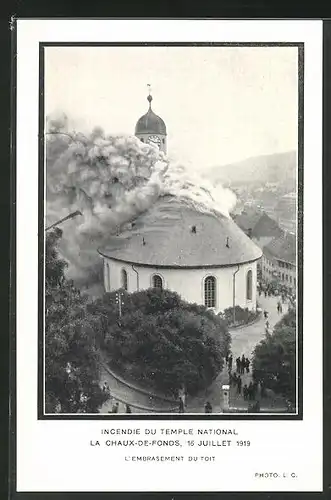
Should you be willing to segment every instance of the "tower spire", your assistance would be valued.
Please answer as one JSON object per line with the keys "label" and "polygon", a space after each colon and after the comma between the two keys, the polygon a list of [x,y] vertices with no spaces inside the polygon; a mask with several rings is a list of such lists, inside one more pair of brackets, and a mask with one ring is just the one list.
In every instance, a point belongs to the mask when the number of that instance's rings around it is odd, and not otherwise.
{"label": "tower spire", "polygon": [[152,85],[148,84],[147,83],[148,93],[147,99],[149,103],[149,109],[151,109],[151,104],[153,97],[152,99],[151,90],[151,86]]}

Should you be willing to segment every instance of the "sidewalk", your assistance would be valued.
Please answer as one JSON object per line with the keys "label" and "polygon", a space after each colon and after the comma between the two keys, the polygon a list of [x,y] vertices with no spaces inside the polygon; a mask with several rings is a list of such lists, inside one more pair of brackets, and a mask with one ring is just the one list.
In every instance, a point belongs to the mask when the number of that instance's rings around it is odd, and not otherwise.
{"label": "sidewalk", "polygon": [[102,406],[100,413],[106,413],[111,412],[112,406],[115,401],[119,402],[119,413],[125,413],[125,404],[128,404],[132,409],[134,413],[172,413],[177,412],[178,406],[173,403],[166,402],[166,401],[145,392],[139,391],[129,386],[126,382],[114,377],[109,369],[103,364],[100,366],[100,381],[101,387],[105,381],[109,386],[111,398]]}
{"label": "sidewalk", "polygon": [[102,365],[104,369],[118,381],[132,389],[136,391],[146,395],[151,396],[155,399],[159,399],[160,401],[172,404],[177,404],[176,400],[165,397],[163,394],[159,393],[153,389],[149,389],[145,387],[140,386],[128,380],[126,380],[111,369],[108,364],[108,360],[105,354],[101,352]]}

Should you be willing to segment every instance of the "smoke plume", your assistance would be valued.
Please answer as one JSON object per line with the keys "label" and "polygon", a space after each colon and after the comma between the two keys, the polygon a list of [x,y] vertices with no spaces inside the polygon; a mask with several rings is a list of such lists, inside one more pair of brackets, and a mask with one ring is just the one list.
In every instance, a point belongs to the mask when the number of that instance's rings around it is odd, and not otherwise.
{"label": "smoke plume", "polygon": [[[160,198],[171,196],[201,212],[212,212],[228,216],[235,203],[235,196],[231,191],[218,186],[214,188],[209,182],[189,173],[184,167],[168,160],[165,155],[156,148],[143,143],[134,136],[124,136],[108,135],[99,127],[87,135],[71,130],[66,116],[47,118],[46,147],[46,226],[51,225],[75,210],[82,214],[62,224],[63,234],[61,253],[69,262],[68,272],[70,277],[79,281],[91,282],[96,276],[100,262],[97,248],[105,244],[111,235],[118,234],[129,227],[139,215],[149,211]],[[162,216],[166,217],[166,211],[162,211]]]}

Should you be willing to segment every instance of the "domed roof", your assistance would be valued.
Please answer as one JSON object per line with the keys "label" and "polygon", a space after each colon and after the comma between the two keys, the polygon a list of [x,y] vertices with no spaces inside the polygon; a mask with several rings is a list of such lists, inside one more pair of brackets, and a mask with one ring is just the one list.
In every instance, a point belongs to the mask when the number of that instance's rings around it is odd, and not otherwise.
{"label": "domed roof", "polygon": [[149,109],[147,113],[138,119],[135,129],[135,134],[148,133],[155,134],[159,134],[166,135],[166,127],[165,123],[162,118],[157,115],[152,111],[151,106],[152,97],[150,94],[147,98],[149,102]]}
{"label": "domed roof", "polygon": [[128,231],[117,237],[112,237],[106,247],[99,249],[99,253],[108,258],[140,265],[153,267],[188,268],[205,268],[229,266],[255,261],[262,256],[262,252],[231,219],[221,215],[200,212],[182,200],[169,197],[165,197],[158,200],[150,210],[137,218],[131,231]]}

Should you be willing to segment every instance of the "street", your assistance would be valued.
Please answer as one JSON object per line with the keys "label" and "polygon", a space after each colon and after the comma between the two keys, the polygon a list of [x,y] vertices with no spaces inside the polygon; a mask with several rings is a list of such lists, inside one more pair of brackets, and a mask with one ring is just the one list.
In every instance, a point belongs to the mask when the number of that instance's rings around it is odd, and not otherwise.
{"label": "street", "polygon": [[[252,352],[256,344],[260,342],[265,336],[265,321],[263,312],[261,318],[256,322],[248,326],[241,327],[231,330],[232,344],[231,348],[233,356],[233,370],[236,366],[235,359],[243,354],[252,361]],[[191,413],[202,413],[205,402],[209,401],[213,408],[213,412],[220,412],[222,408],[221,391],[221,386],[228,383],[228,373],[226,365],[222,372],[208,389],[196,397],[188,399],[187,411]],[[278,297],[265,297],[263,293],[258,299],[262,311],[267,311],[270,331],[275,325],[288,310],[287,304],[283,304],[282,315],[277,312],[277,307]],[[247,408],[249,401],[245,401],[242,395],[238,395],[235,388],[231,386],[230,395],[230,406],[238,408]],[[250,373],[242,375],[242,386],[249,383],[252,377]],[[277,397],[276,400],[266,402],[272,406],[279,402]]]}
{"label": "street", "polygon": [[[265,335],[265,320],[262,312],[262,317],[258,322],[246,327],[244,326],[231,331],[232,343],[232,351],[234,360],[243,354],[247,357],[251,358],[251,354],[255,346]],[[275,325],[288,310],[287,304],[282,304],[282,314],[277,313],[277,303],[280,297],[266,297],[263,295],[257,299],[263,311],[268,311],[268,319],[271,331]]]}

